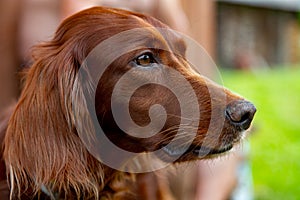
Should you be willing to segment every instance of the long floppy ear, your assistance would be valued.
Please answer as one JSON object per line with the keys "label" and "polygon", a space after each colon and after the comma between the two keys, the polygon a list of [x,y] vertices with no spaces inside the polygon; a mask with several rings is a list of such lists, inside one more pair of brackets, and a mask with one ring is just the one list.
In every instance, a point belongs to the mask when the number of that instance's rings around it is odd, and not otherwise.
{"label": "long floppy ear", "polygon": [[103,170],[101,164],[98,162],[89,154],[76,133],[76,129],[73,124],[72,102],[71,97],[74,83],[78,69],[77,63],[73,52],[67,48],[61,48],[60,42],[51,42],[37,47],[35,54],[35,61],[27,73],[26,79],[22,93],[10,120],[8,126],[5,138],[5,142],[4,157],[10,178],[11,189],[12,195],[16,195],[20,198],[21,192],[30,192],[30,195],[37,195],[44,187],[52,196],[56,193],[62,193],[67,196],[70,191],[75,192],[77,196],[97,196],[103,185]]}

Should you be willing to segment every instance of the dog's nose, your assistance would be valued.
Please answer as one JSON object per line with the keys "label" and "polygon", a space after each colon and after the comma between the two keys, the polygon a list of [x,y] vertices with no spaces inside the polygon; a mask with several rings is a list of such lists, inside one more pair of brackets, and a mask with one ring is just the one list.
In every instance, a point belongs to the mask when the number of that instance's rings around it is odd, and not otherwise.
{"label": "dog's nose", "polygon": [[234,125],[238,127],[242,130],[245,130],[249,128],[253,118],[256,111],[256,110],[255,106],[251,103],[247,101],[242,100],[238,100],[238,101],[231,102],[231,103],[227,105],[226,110],[226,116],[229,121]]}

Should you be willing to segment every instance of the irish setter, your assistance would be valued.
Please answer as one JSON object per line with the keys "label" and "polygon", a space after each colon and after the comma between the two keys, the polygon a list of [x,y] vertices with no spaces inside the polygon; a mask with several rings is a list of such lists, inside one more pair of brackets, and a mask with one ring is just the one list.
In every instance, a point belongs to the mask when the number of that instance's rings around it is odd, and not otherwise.
{"label": "irish setter", "polygon": [[[251,103],[210,81],[198,73],[185,57],[186,47],[182,37],[154,18],[140,14],[117,9],[95,7],[78,13],[65,20],[59,27],[52,40],[36,47],[33,52],[33,61],[31,67],[27,70],[21,95],[1,135],[4,146],[1,164],[1,188],[5,187],[4,181],[8,180],[10,199],[145,199],[139,191],[139,184],[146,183],[141,179],[136,180],[134,172],[146,172],[164,167],[155,168],[154,161],[126,157],[126,152],[135,157],[140,155],[155,156],[163,163],[173,163],[210,158],[230,150],[242,137],[244,131],[249,128],[256,110]],[[164,199],[161,195],[153,194],[153,198]],[[2,189],[2,195],[8,195],[8,190]],[[92,66],[93,70],[88,72],[87,65]],[[93,123],[93,116],[96,116],[97,124]],[[131,158],[131,165],[126,165]],[[101,127],[100,133],[96,132]]]}

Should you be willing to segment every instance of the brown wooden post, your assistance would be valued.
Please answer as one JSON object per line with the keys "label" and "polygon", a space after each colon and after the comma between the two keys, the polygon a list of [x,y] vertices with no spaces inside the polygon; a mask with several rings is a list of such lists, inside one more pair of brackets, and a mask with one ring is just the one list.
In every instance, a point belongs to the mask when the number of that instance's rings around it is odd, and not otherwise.
{"label": "brown wooden post", "polygon": [[19,64],[18,53],[18,36],[17,38],[18,30],[18,23],[22,0],[1,0],[0,3],[0,114],[2,114],[4,110],[8,105],[12,103],[17,96],[18,91],[17,87],[18,85],[17,76],[16,72]]}
{"label": "brown wooden post", "polygon": [[[216,16],[215,12],[216,7],[215,5],[215,1],[211,0],[181,0],[183,8],[189,20],[190,24],[190,32],[191,37],[197,41],[206,51],[212,58],[215,62],[216,56]],[[216,79],[216,68],[211,66],[207,66],[206,64],[201,64],[201,73],[211,79]],[[195,62],[199,62],[199,52],[192,50],[189,56]]]}
{"label": "brown wooden post", "polygon": [[215,25],[216,21],[215,16],[215,1],[209,0],[181,0],[182,2],[183,7],[190,22],[191,26],[192,37],[203,46],[212,57],[215,58],[215,47],[216,29]]}

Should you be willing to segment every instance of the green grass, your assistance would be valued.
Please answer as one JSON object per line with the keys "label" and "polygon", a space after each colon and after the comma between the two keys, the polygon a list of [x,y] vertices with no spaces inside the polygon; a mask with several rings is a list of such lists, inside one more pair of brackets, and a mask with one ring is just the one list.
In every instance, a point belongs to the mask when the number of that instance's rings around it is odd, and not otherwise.
{"label": "green grass", "polygon": [[251,158],[254,182],[255,196],[255,200],[289,200],[300,199],[300,69],[292,69],[278,68],[274,70],[267,70],[252,72],[222,71],[222,76],[225,86],[247,98],[255,104],[257,108],[257,113],[254,120],[254,134],[250,136],[251,148]]}

